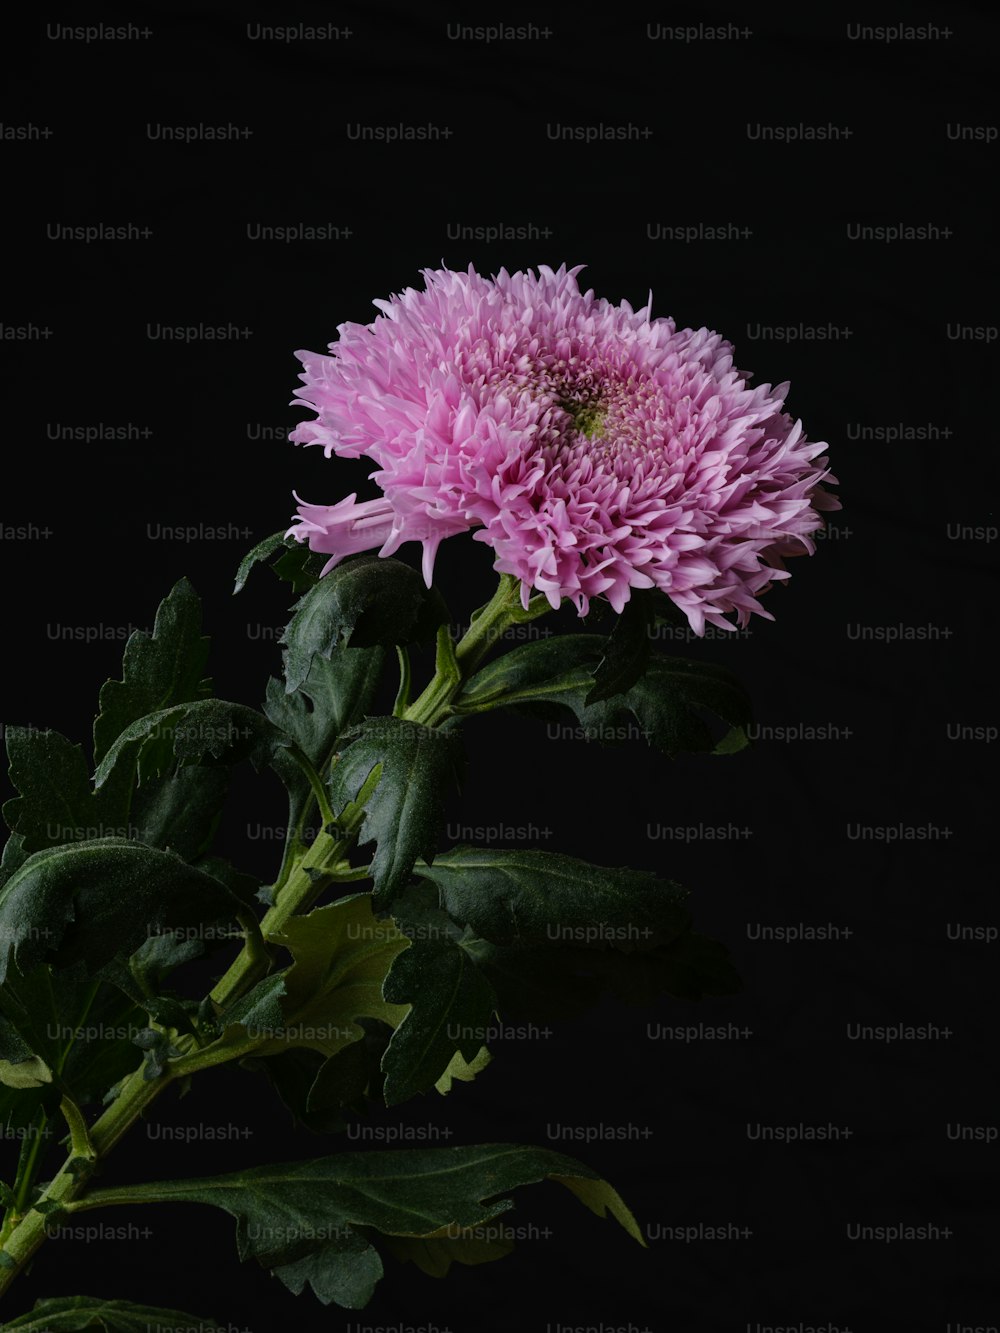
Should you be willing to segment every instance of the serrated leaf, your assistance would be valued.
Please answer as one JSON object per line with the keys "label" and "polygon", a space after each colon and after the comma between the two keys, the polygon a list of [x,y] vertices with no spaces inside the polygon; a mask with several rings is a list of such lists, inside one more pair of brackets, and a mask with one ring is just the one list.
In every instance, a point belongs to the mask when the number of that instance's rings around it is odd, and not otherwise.
{"label": "serrated leaf", "polygon": [[305,592],[319,581],[326,558],[310,550],[308,546],[291,538],[286,550],[272,563],[271,569],[279,578],[290,583],[294,594],[299,594]]}
{"label": "serrated leaf", "polygon": [[267,561],[277,551],[286,547],[285,531],[281,530],[265,538],[251,549],[241,560],[236,573],[233,594],[239,593],[245,585],[247,579],[254,565]]}
{"label": "serrated leaf", "polygon": [[438,853],[430,866],[418,861],[414,873],[438,886],[441,907],[456,921],[469,926],[475,935],[499,946],[531,947],[547,943],[573,943],[595,948],[615,947],[627,951],[647,949],[674,938],[690,926],[690,916],[684,905],[689,893],[679,885],[642,870],[596,866],[573,857],[534,849],[506,850],[460,846]]}
{"label": "serrated leaf", "polygon": [[241,591],[255,565],[269,561],[274,554],[280,553],[270,566],[273,572],[283,579],[292,583],[294,592],[303,591],[317,582],[324,559],[311,552],[307,545],[285,535],[284,529],[265,538],[243,557],[238,568],[233,591],[234,595]]}
{"label": "serrated leaf", "polygon": [[460,738],[457,733],[419,725],[394,717],[367,718],[341,753],[329,783],[335,813],[355,799],[376,766],[382,766],[378,782],[365,804],[365,812],[358,837],[361,845],[373,841],[378,845],[371,865],[377,903],[384,906],[407,884],[417,858],[432,859],[444,818],[446,789],[456,780],[461,758]]}
{"label": "serrated leaf", "polygon": [[467,1237],[459,1235],[451,1238],[425,1239],[394,1237],[385,1237],[385,1248],[401,1262],[412,1262],[429,1277],[444,1278],[454,1263],[471,1266],[502,1259],[514,1250],[514,1241],[510,1238],[480,1238],[473,1233]]}
{"label": "serrated leaf", "polygon": [[182,765],[210,761],[231,764],[247,759],[259,770],[269,761],[276,748],[287,742],[280,731],[259,712],[244,705],[213,699],[179,705],[144,716],[127,726],[106,752],[94,775],[95,786],[99,791],[109,779],[117,780],[123,771],[130,777],[137,771],[140,783],[151,777],[162,777],[173,772],[176,763]]}
{"label": "serrated leaf", "polygon": [[223,768],[187,767],[133,791],[134,774],[121,764],[96,792],[93,788],[83,750],[56,732],[9,731],[10,779],[20,794],[4,805],[4,816],[16,831],[5,850],[3,883],[29,853],[49,847],[105,836],[129,837],[163,849],[168,845],[186,859],[194,859],[203,851],[215,829],[227,791],[228,777]]}
{"label": "serrated leaf", "polygon": [[[59,1088],[68,1088],[78,1105],[100,1100],[108,1087],[136,1067],[136,1056],[127,1043],[140,1024],[141,1011],[111,985],[80,980],[71,974],[54,973],[44,964],[23,977],[11,972],[0,990],[0,1054],[17,1065],[29,1059],[43,1062],[50,1071],[58,1071]],[[14,1079],[20,1077],[15,1066]]]}
{"label": "serrated leaf", "polygon": [[189,581],[182,577],[158,608],[152,634],[136,630],[129,639],[124,652],[122,681],[107,681],[100,691],[100,712],[94,723],[94,760],[98,763],[121,732],[139,718],[177,704],[202,698],[210,692],[210,681],[203,678],[210,641],[201,635],[201,602]]}
{"label": "serrated leaf", "polygon": [[307,677],[294,694],[286,693],[282,682],[272,677],[268,682],[264,711],[271,722],[292,737],[317,770],[329,759],[339,736],[362,719],[372,706],[385,659],[385,650],[377,646],[369,649],[356,649],[336,654],[330,660],[315,656]]}
{"label": "serrated leaf", "polygon": [[491,1063],[492,1057],[487,1047],[483,1046],[471,1061],[467,1061],[460,1051],[456,1050],[445,1070],[435,1084],[435,1088],[442,1095],[449,1095],[455,1080],[462,1082],[470,1082]]}
{"label": "serrated leaf", "polygon": [[[369,649],[356,648],[335,653],[330,660],[314,657],[307,679],[296,693],[287,694],[281,681],[271,677],[267,685],[264,711],[270,721],[295,741],[320,775],[325,775],[341,737],[365,715],[373,705],[385,659],[385,650],[377,646]],[[289,797],[289,827],[296,830],[312,796],[309,781],[299,764],[287,753],[278,750],[272,764],[286,787]]]}
{"label": "serrated leaf", "polygon": [[262,1059],[251,1058],[244,1061],[244,1066],[263,1072],[297,1123],[317,1134],[341,1132],[348,1126],[348,1111],[364,1113],[368,1099],[379,1101],[382,1077],[379,1064],[391,1031],[387,1024],[373,1020],[359,1019],[365,1035],[328,1058],[317,1051],[304,1048],[292,1048]]}
{"label": "serrated leaf", "polygon": [[407,895],[421,904],[418,912],[408,911],[405,901],[394,910],[400,927],[412,940],[409,948],[397,956],[384,982],[383,993],[387,1000],[411,1006],[393,1034],[381,1064],[385,1074],[384,1097],[387,1106],[396,1105],[436,1085],[448,1069],[457,1050],[469,1063],[477,1059],[496,1004],[495,993],[473,958],[455,937],[454,925],[443,912],[420,902],[420,894]]}
{"label": "serrated leaf", "polygon": [[[594,739],[606,743],[619,743],[641,735],[648,743],[671,757],[682,752],[733,753],[747,745],[746,729],[751,719],[749,698],[732,673],[718,665],[651,653],[641,678],[626,691],[591,703],[587,702],[607,641],[601,636],[571,634],[522,645],[489,663],[472,677],[451,707],[461,713],[475,713],[507,705],[547,718],[564,716],[567,709],[579,722],[581,739]],[[723,721],[729,729],[717,741],[702,716],[707,713]]]}
{"label": "serrated leaf", "polygon": [[359,1018],[380,1019],[394,1026],[405,1015],[406,1007],[385,1001],[381,987],[394,957],[410,943],[391,921],[377,921],[373,915],[371,894],[356,894],[302,916],[292,916],[271,939],[289,950],[294,960],[288,969],[267,979],[251,994],[261,1001],[246,1013],[240,1006],[226,1011],[219,1020],[228,1025],[238,1024],[261,1041],[256,1054],[264,1057],[297,1046],[311,1049],[329,1057],[366,1035]]}
{"label": "serrated leaf", "polygon": [[5,803],[2,814],[9,827],[21,837],[21,848],[28,853],[64,843],[104,836],[127,836],[132,779],[121,773],[100,792],[94,792],[83,750],[56,731],[8,728],[6,739],[10,764],[9,777],[19,795]]}
{"label": "serrated leaf", "polygon": [[31,1311],[4,1323],[4,1330],[18,1330],[22,1333],[75,1333],[79,1330],[103,1330],[107,1333],[190,1333],[219,1333],[220,1326],[215,1320],[187,1314],[174,1310],[153,1307],[122,1301],[83,1296],[38,1300]]}
{"label": "serrated leaf", "polygon": [[91,976],[117,957],[128,957],[153,932],[175,926],[189,926],[232,917],[242,904],[217,878],[183,862],[177,855],[122,839],[106,838],[34,852],[0,890],[0,984],[6,979],[12,955],[22,975],[55,954],[61,968],[78,964]]}
{"label": "serrated leaf", "polygon": [[315,655],[327,659],[341,647],[391,646],[430,639],[439,624],[447,623],[448,612],[438,592],[426,588],[419,574],[401,562],[372,555],[361,555],[349,558],[334,568],[300,599],[283,636],[286,690],[290,693],[300,688],[307,678]]}
{"label": "serrated leaf", "polygon": [[[645,1246],[640,1228],[617,1192],[594,1171],[564,1154],[515,1144],[488,1144],[476,1146],[346,1153],[308,1161],[290,1162],[202,1179],[170,1180],[97,1192],[86,1197],[84,1206],[100,1207],[117,1201],[185,1201],[219,1206],[237,1220],[237,1250],[242,1261],[251,1258],[271,1269],[286,1268],[330,1246],[340,1249],[362,1230],[371,1240],[371,1230],[390,1236],[457,1239],[505,1214],[513,1205],[510,1191],[549,1178],[568,1187],[596,1216],[612,1215],[633,1238]],[[331,1281],[326,1294],[339,1299]],[[308,1276],[299,1270],[295,1280]]]}
{"label": "serrated leaf", "polygon": [[335,1240],[291,1263],[273,1268],[273,1272],[293,1294],[298,1295],[308,1286],[316,1297],[325,1305],[333,1303],[345,1308],[358,1309],[367,1305],[383,1272],[382,1262],[377,1252],[362,1233],[352,1231],[339,1240]]}

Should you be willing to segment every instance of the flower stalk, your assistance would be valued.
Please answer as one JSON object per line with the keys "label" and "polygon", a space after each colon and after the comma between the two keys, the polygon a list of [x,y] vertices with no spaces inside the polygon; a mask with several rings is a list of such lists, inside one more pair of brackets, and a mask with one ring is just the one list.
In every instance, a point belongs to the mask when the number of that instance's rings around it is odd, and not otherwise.
{"label": "flower stalk", "polygon": [[[18,1194],[19,1206],[8,1211],[0,1243],[0,1295],[6,1290],[44,1242],[48,1217],[71,1205],[84,1193],[95,1171],[130,1128],[171,1084],[207,1068],[245,1058],[264,1038],[221,1039],[200,1048],[195,1040],[167,1029],[167,1036],[180,1052],[156,1079],[148,1078],[145,1063],[124,1080],[114,1100],[88,1130],[79,1108],[66,1097],[61,1106],[70,1129],[70,1154],[56,1175],[31,1206]],[[287,873],[271,904],[259,923],[246,912],[239,916],[245,935],[244,947],[209,994],[214,1008],[220,1014],[244,995],[273,968],[274,961],[269,945],[292,916],[309,909],[328,885],[367,877],[369,867],[352,867],[348,859],[364,816],[365,804],[379,777],[376,767],[355,799],[335,818],[321,780],[304,755],[292,752],[305,770],[325,826]],[[532,598],[527,609],[521,606],[518,580],[502,574],[496,594],[472,618],[466,634],[454,645],[448,625],[439,627],[434,674],[420,696],[403,706],[399,716],[413,724],[434,727],[450,715],[452,701],[490,648],[511,624],[530,620],[550,609],[547,598]],[[409,691],[409,666],[406,658],[405,693]]]}

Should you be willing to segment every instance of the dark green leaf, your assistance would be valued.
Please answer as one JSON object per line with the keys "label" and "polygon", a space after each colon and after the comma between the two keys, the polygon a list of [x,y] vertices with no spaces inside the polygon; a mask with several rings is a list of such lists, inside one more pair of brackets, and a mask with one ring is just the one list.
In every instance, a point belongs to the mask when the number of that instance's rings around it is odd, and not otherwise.
{"label": "dark green leaf", "polygon": [[148,781],[137,791],[133,791],[134,776],[126,764],[119,765],[98,790],[93,790],[83,751],[55,731],[8,731],[8,747],[11,759],[10,778],[21,794],[5,804],[4,814],[20,840],[9,843],[5,853],[4,870],[15,868],[18,855],[72,842],[110,836],[128,837],[162,848],[168,846],[187,859],[194,859],[203,851],[215,829],[227,789],[228,775],[221,767],[186,767],[161,779]]}
{"label": "dark green leaf", "polygon": [[129,956],[152,933],[171,927],[191,926],[232,917],[241,902],[217,878],[183,862],[177,855],[121,839],[105,838],[33,853],[0,891],[0,984],[6,977],[12,952],[22,975],[58,951],[58,965],[67,968],[79,963],[92,975],[116,958]]}
{"label": "dark green leaf", "polygon": [[[272,678],[268,681],[264,711],[273,724],[292,737],[320,775],[325,774],[341,736],[367,713],[373,704],[385,658],[385,650],[377,646],[369,649],[354,649],[335,653],[330,660],[314,656],[307,679],[296,693],[286,695],[282,681]],[[286,752],[280,750],[275,754],[273,765],[289,793],[289,827],[298,829],[312,796],[309,781],[299,764]]]}
{"label": "dark green leaf", "polygon": [[598,949],[612,947],[626,951],[645,950],[676,937],[691,924],[684,904],[689,893],[678,885],[641,870],[595,866],[569,856],[531,849],[517,851],[461,846],[437,854],[432,865],[416,864],[415,873],[438,886],[441,907],[456,921],[469,926],[475,935],[496,945],[526,947],[547,943],[580,944]]}
{"label": "dark green leaf", "polygon": [[286,537],[284,529],[260,541],[242,560],[238,568],[233,593],[238,593],[242,590],[252,569],[256,564],[265,562],[278,552],[278,558],[271,563],[271,568],[280,578],[291,582],[296,593],[303,591],[317,582],[325,558],[314,554],[305,543],[300,543],[293,536]]}
{"label": "dark green leaf", "polygon": [[[412,1006],[395,1031],[381,1063],[385,1074],[384,1096],[387,1105],[396,1105],[432,1087],[440,1078],[458,1050],[468,1063],[477,1057],[496,1005],[495,993],[474,960],[455,936],[455,927],[446,914],[421,902],[419,911],[407,911],[406,901],[394,907],[398,926],[411,937],[411,946],[396,957],[383,985],[383,994],[388,1001]],[[410,893],[407,898],[420,900],[420,894]]]}
{"label": "dark green leaf", "polygon": [[213,699],[182,704],[142,717],[125,728],[105,754],[94,775],[95,786],[99,789],[111,778],[117,779],[123,770],[130,776],[137,771],[141,782],[173,772],[176,761],[181,765],[210,761],[231,764],[249,759],[257,770],[268,762],[276,747],[287,743],[281,732],[260,713],[244,705]]}
{"label": "dark green leaf", "polygon": [[0,991],[0,1057],[15,1062],[40,1059],[51,1073],[47,1080],[69,1089],[78,1105],[99,1101],[110,1086],[136,1066],[136,1055],[128,1043],[146,1020],[137,1007],[109,984],[82,981],[67,973],[53,973],[43,964],[25,977],[10,973]]}
{"label": "dark green leaf", "polygon": [[[729,670],[715,665],[651,653],[642,677],[625,692],[587,704],[606,641],[601,635],[565,635],[524,645],[494,660],[473,676],[452,706],[460,712],[479,712],[502,706],[514,706],[538,716],[559,718],[568,709],[577,718],[581,738],[617,743],[639,735],[671,757],[680,752],[733,753],[747,743],[745,729],[751,718],[749,701],[743,688]],[[701,714],[710,713],[728,725],[728,729],[717,742]]]}
{"label": "dark green leaf", "polygon": [[652,622],[652,612],[649,600],[640,590],[633,590],[631,597],[618,617],[593,676],[593,684],[584,701],[588,706],[621,694],[630,689],[644,674],[650,658],[649,628]]}
{"label": "dark green leaf", "polygon": [[152,635],[144,631],[135,631],[125,647],[122,681],[107,681],[100,691],[100,712],[94,724],[94,760],[98,763],[121,732],[139,718],[177,704],[202,698],[210,693],[210,681],[203,678],[210,640],[201,636],[201,602],[187,578],[177,583],[157,611]]}
{"label": "dark green leaf", "polygon": [[372,864],[376,901],[384,906],[409,881],[416,859],[432,859],[443,822],[446,790],[457,778],[461,754],[459,734],[412,723],[393,717],[367,718],[357,730],[357,736],[343,750],[330,780],[333,808],[338,813],[357,796],[376,765],[382,765],[379,780],[367,800],[358,842],[378,844]]}
{"label": "dark green leaf", "polygon": [[289,1264],[277,1266],[272,1272],[297,1296],[308,1286],[323,1304],[335,1303],[344,1308],[359,1309],[367,1305],[383,1272],[382,1262],[377,1252],[362,1233],[349,1230],[342,1238],[329,1241],[322,1247]]}
{"label": "dark green leaf", "polygon": [[286,689],[291,694],[306,681],[315,655],[327,659],[340,647],[391,646],[430,639],[439,624],[446,623],[449,615],[439,593],[426,588],[419,574],[401,562],[372,555],[361,555],[347,559],[328,573],[299,601],[283,636]]}
{"label": "dark green leaf", "polygon": [[4,846],[2,857],[0,861],[0,888],[24,862],[28,854],[24,847],[24,841],[22,835],[15,833],[11,833]]}
{"label": "dark green leaf", "polygon": [[271,678],[268,682],[264,711],[272,723],[292,737],[317,770],[321,770],[331,756],[338,738],[364,716],[372,706],[385,659],[385,650],[377,646],[335,654],[330,660],[317,656],[313,660],[308,676],[295,693],[287,694],[281,681]]}
{"label": "dark green leaf", "polygon": [[427,1275],[437,1278],[445,1277],[454,1262],[469,1266],[495,1261],[507,1256],[515,1248],[513,1239],[506,1237],[480,1236],[473,1231],[466,1235],[457,1234],[451,1238],[428,1239],[393,1237],[385,1237],[384,1247],[401,1262],[412,1262]]}
{"label": "dark green leaf", "polygon": [[5,1323],[4,1330],[19,1330],[23,1333],[75,1333],[79,1330],[102,1330],[109,1333],[218,1333],[220,1326],[214,1319],[194,1316],[174,1310],[153,1307],[122,1301],[82,1296],[38,1300],[31,1311]]}
{"label": "dark green leaf", "polygon": [[0,1084],[0,1136],[7,1142],[21,1144],[35,1136],[50,1137],[53,1132],[46,1122],[46,1106],[54,1114],[58,1113],[54,1102],[58,1102],[58,1093],[50,1084],[39,1088],[19,1090]]}
{"label": "dark green leaf", "polygon": [[188,861],[194,861],[206,851],[215,833],[229,786],[229,771],[221,766],[188,765],[159,779],[145,782],[133,795],[130,816],[133,835],[149,845],[174,851]]}
{"label": "dark green leaf", "polygon": [[323,555],[312,552],[306,543],[300,543],[291,537],[285,551],[271,564],[272,571],[281,579],[291,584],[293,593],[298,594],[305,592],[319,581],[320,575],[327,558]]}
{"label": "dark green leaf", "polygon": [[233,592],[235,594],[242,590],[251,571],[255,564],[269,560],[276,551],[286,549],[285,531],[281,530],[265,538],[251,549],[241,560],[237,570]]}
{"label": "dark green leaf", "polygon": [[20,794],[4,804],[3,815],[10,828],[20,835],[24,852],[35,852],[51,846],[97,837],[128,836],[131,777],[120,773],[100,793],[93,790],[83,750],[56,731],[8,727],[6,740],[10,763],[10,781]]}
{"label": "dark green leaf", "polygon": [[[335,1268],[320,1267],[320,1298],[338,1300],[346,1275],[341,1262],[346,1246],[356,1246],[356,1253],[367,1256],[367,1250],[351,1238],[369,1228],[390,1236],[457,1239],[505,1214],[513,1205],[509,1192],[549,1178],[565,1185],[598,1217],[611,1213],[634,1239],[645,1244],[637,1223],[617,1192],[594,1171],[568,1156],[548,1150],[509,1144],[489,1144],[480,1146],[358,1152],[255,1168],[228,1175],[187,1180],[170,1180],[100,1191],[87,1197],[85,1205],[99,1207],[121,1199],[128,1202],[183,1201],[209,1204],[224,1209],[236,1219],[239,1258],[253,1258],[269,1269],[284,1268],[298,1289],[317,1272],[310,1264],[298,1269],[297,1262],[322,1251]],[[348,1289],[349,1299],[357,1300],[375,1265],[369,1264]]]}

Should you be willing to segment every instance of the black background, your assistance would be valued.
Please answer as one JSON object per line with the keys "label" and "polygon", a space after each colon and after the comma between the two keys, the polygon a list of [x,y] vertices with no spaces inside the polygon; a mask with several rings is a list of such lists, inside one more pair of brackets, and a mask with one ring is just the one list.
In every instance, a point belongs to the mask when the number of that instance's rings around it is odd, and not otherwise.
{"label": "black background", "polygon": [[[8,35],[4,127],[39,126],[38,138],[0,140],[6,190],[3,324],[35,333],[4,336],[4,722],[54,727],[85,741],[100,682],[119,671],[123,626],[150,627],[157,602],[183,573],[204,597],[218,695],[257,705],[277,664],[288,589],[263,571],[233,600],[230,576],[245,549],[289,520],[292,488],[314,503],[372,494],[366,467],[285,444],[300,347],[323,350],[340,322],[374,318],[371,300],[419,283],[419,268],[587,263],[581,284],[677,320],[722,331],[757,382],[791,380],[790,409],[829,450],[844,506],[814,559],[797,561],[749,633],[662,646],[733,667],[749,687],[762,726],[830,728],[828,740],[763,740],[737,757],[679,759],[549,737],[544,726],[493,715],[468,724],[469,781],[449,808],[449,825],[536,825],[544,848],[651,869],[691,885],[698,928],[731,946],[746,989],[730,999],[633,1011],[610,1003],[535,1040],[496,1042],[492,1067],[473,1084],[383,1113],[375,1123],[448,1126],[453,1144],[496,1140],[548,1144],[581,1157],[616,1184],[652,1238],[646,1251],[552,1184],[521,1192],[511,1223],[552,1228],[502,1262],[433,1280],[395,1262],[364,1312],[325,1308],[235,1259],[231,1218],[191,1206],[116,1212],[152,1234],[112,1243],[49,1243],[7,1300],[16,1314],[38,1296],[85,1292],[189,1309],[240,1329],[361,1329],[381,1324],[460,1330],[585,1324],[699,1332],[776,1325],[918,1332],[1000,1324],[1000,1300],[988,1277],[997,1143],[949,1140],[948,1125],[997,1126],[989,978],[998,943],[949,939],[949,927],[996,927],[986,740],[950,738],[949,729],[997,727],[989,652],[995,613],[994,347],[997,309],[987,196],[998,145],[955,128],[994,125],[995,22],[971,6],[883,15],[814,4],[782,17],[757,7],[512,13],[303,4],[287,11],[180,5],[109,14],[37,13]],[[248,1138],[183,1146],[131,1136],[105,1174],[106,1182],[223,1170],[331,1149],[290,1125],[261,1078],[225,1069],[157,1105],[157,1123],[251,1126]],[[264,877],[277,850],[246,838],[247,824],[283,819],[280,789],[269,775],[243,781],[227,814],[222,850]],[[460,537],[441,546],[436,578],[459,621],[495,586],[486,547]],[[756,1142],[756,1124],[848,1126],[852,1137],[825,1143]],[[283,43],[250,39],[255,23],[333,23],[351,36]],[[951,1235],[892,1244],[848,1239],[850,1225],[933,1224]],[[448,23],[506,23],[551,29],[529,41],[451,40]],[[346,128],[358,124],[450,128],[431,142],[355,142]],[[287,243],[249,240],[257,223],[349,228],[340,239]],[[552,125],[648,127],[648,138],[590,143],[551,140]],[[148,238],[92,243],[49,239],[54,225],[148,227]],[[937,1039],[883,1042],[848,1038],[852,1024],[936,1024]],[[166,143],[147,127],[203,124],[251,130],[236,141]],[[52,38],[49,25],[101,22],[150,29],[129,41]],[[149,336],[150,327],[200,324],[250,331],[227,341],[170,342]],[[925,40],[851,40],[848,24],[934,23]],[[837,925],[837,940],[782,943],[751,938],[759,926]],[[750,1032],[720,1040],[651,1039],[646,1026],[703,1023]],[[632,1126],[645,1137],[587,1143],[548,1138],[553,1126]],[[722,39],[651,38],[647,27],[703,23],[751,30]],[[750,831],[716,841],[650,838],[648,827],[703,825]],[[763,142],[755,126],[837,126],[835,138]],[[666,1241],[664,1229],[700,1223],[752,1232],[728,1240]],[[933,226],[926,240],[850,240],[856,226]],[[131,424],[140,438],[79,442],[58,429]],[[857,841],[856,826],[932,830],[923,841]],[[667,227],[721,227],[731,239],[674,240]],[[163,527],[221,526],[224,536],[170,541]],[[490,243],[455,229],[503,226],[523,237]],[[815,331],[797,339],[761,335],[758,325]],[[83,643],[58,627],[89,627],[101,636]],[[993,525],[994,541],[954,534]]]}

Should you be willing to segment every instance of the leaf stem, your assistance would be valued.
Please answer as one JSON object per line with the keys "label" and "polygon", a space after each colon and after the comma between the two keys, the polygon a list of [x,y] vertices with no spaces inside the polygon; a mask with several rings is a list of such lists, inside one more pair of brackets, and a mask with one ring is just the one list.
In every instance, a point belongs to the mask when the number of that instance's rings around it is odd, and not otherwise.
{"label": "leaf stem", "polygon": [[[21,1217],[39,1149],[37,1139],[27,1155],[13,1226],[7,1222],[0,1236],[0,1291],[2,1295],[44,1241],[49,1214],[104,1201],[96,1195],[78,1202],[95,1168],[152,1103],[174,1081],[199,1070],[245,1056],[258,1043],[251,1038],[187,1051],[168,1063],[162,1075],[149,1080],[144,1063],[122,1082],[117,1096],[88,1130],[77,1105],[65,1097],[62,1108],[70,1127],[72,1153],[32,1207]],[[241,951],[211,992],[212,1002],[223,1011],[267,973],[273,963],[267,945],[295,913],[308,908],[329,883],[362,876],[345,864],[365,815],[365,803],[380,777],[381,765],[375,767],[354,802],[349,803],[338,818],[333,815],[321,777],[297,747],[289,750],[306,774],[324,821],[323,829],[300,859],[284,863],[273,903],[254,930],[243,920],[247,938]],[[470,626],[458,644],[453,643],[448,625],[439,629],[434,676],[417,699],[409,703],[409,659],[400,654],[401,680],[396,715],[417,724],[435,727],[452,715],[451,703],[477,665],[509,625],[532,619],[550,609],[546,598],[534,597],[525,609],[520,602],[520,581],[503,574],[493,599],[472,616]]]}
{"label": "leaf stem", "polygon": [[404,645],[397,645],[396,651],[400,670],[400,682],[393,710],[393,716],[399,717],[403,716],[410,700],[411,678],[411,666],[408,651]]}

